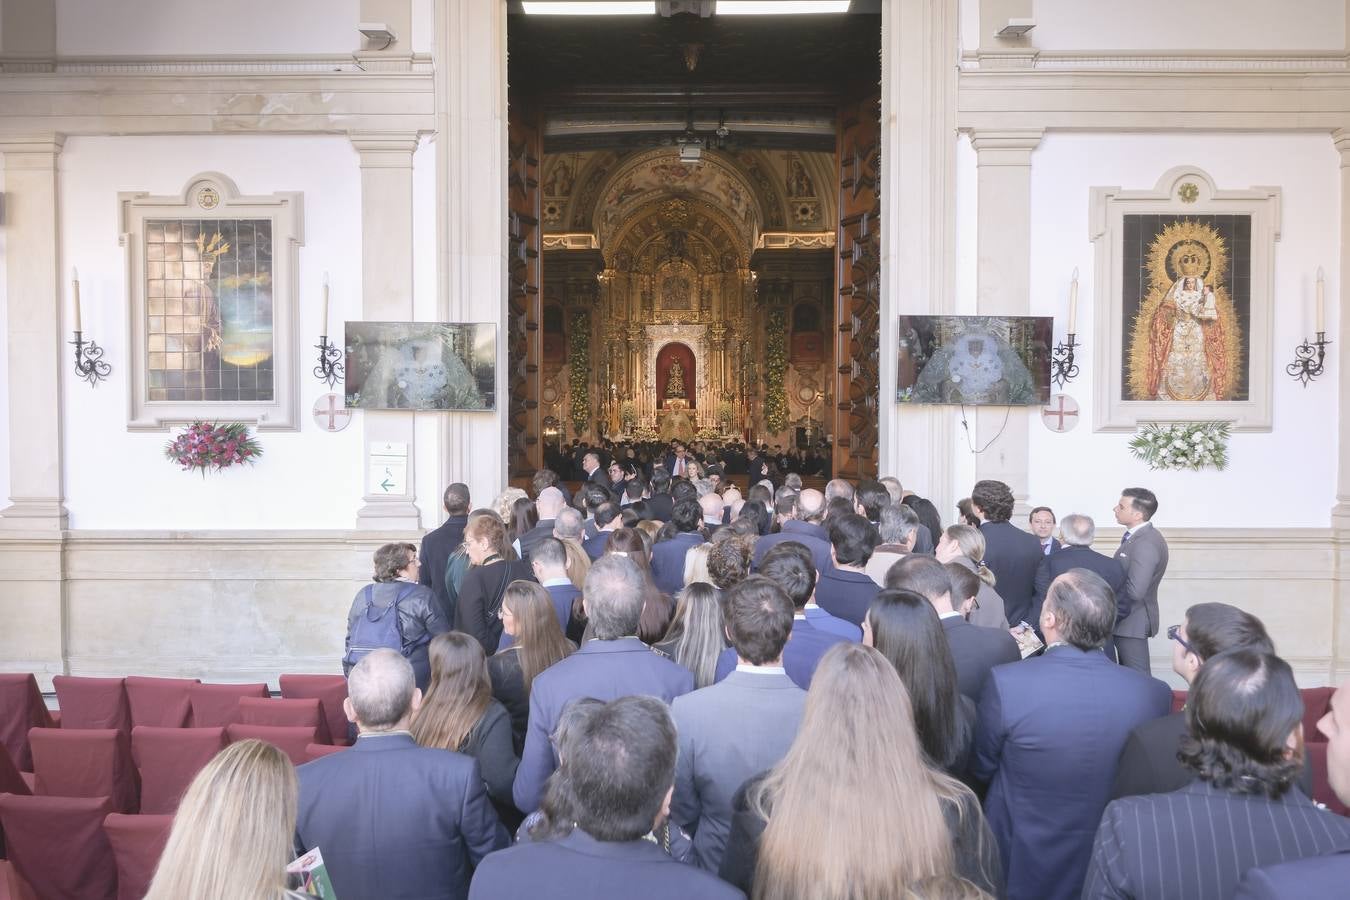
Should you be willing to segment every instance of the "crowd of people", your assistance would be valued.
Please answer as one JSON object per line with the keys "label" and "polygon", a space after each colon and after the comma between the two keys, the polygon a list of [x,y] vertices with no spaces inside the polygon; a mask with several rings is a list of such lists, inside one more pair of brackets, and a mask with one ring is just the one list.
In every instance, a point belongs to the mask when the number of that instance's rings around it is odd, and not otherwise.
{"label": "crowd of people", "polygon": [[[572,492],[551,468],[478,509],[461,483],[445,491],[446,522],[415,544],[391,543],[375,553],[375,579],[351,602],[346,657],[354,747],[298,767],[264,744],[236,743],[204,770],[184,800],[150,897],[201,896],[192,887],[219,876],[237,897],[287,897],[282,868],[290,850],[320,850],[339,898],[762,898],[766,900],[1156,898],[1183,900],[1334,896],[1350,872],[1350,822],[1313,803],[1295,678],[1258,619],[1227,603],[1195,603],[1167,633],[1174,671],[1191,686],[1183,712],[1172,712],[1171,689],[1151,675],[1147,640],[1160,632],[1157,592],[1167,566],[1167,542],[1152,522],[1159,500],[1145,488],[1122,490],[1113,516],[1126,532],[1112,556],[1096,552],[1094,518],[1035,507],[1019,528],[1009,486],[980,480],[946,527],[934,506],[890,478],[804,487],[799,476],[760,469],[743,494],[714,449],[674,445],[643,463],[582,447],[583,483]],[[1323,721],[1332,788],[1350,803],[1350,690],[1338,691]]]}

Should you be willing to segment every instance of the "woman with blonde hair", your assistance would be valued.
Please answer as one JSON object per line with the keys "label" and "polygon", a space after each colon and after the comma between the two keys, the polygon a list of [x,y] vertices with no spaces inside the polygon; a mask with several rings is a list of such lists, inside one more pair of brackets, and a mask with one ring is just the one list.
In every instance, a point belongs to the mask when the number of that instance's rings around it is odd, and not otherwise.
{"label": "woman with blonde hair", "polygon": [[835,645],[822,658],[812,680],[800,728],[787,756],[774,768],[746,783],[737,794],[731,831],[720,875],[756,900],[845,900],[916,895],[926,880],[960,878],[995,896],[1002,891],[1002,873],[996,844],[973,792],[927,760],[916,734],[909,694],[894,667],[874,648],[849,642]]}
{"label": "woman with blonde hair", "polygon": [[[935,549],[936,559],[943,564],[954,563],[962,566],[975,574],[982,584],[976,598],[976,605],[968,618],[971,624],[987,627],[1008,628],[1003,599],[995,589],[996,577],[985,563],[986,541],[979,529],[969,525],[955,524],[942,531]],[[954,599],[954,606],[961,602]]]}
{"label": "woman with blonde hair", "polygon": [[437,637],[430,644],[431,676],[430,685],[411,723],[411,736],[421,746],[456,751],[477,759],[487,792],[498,812],[519,819],[512,804],[512,786],[519,760],[513,746],[510,717],[504,706],[493,697],[486,656],[478,642],[468,635],[450,631]]}
{"label": "woman with blonde hair", "polygon": [[662,641],[654,645],[655,649],[694,673],[697,689],[714,684],[717,661],[726,646],[725,627],[720,591],[711,584],[697,581],[687,585],[680,593],[673,620]]}
{"label": "woman with blonde hair", "polygon": [[282,750],[259,740],[245,740],[231,744],[215,756],[194,778],[178,807],[168,839],[146,896],[147,900],[188,900],[192,898],[225,897],[241,900],[278,900],[310,896],[287,890],[286,866],[293,860],[299,784],[294,767]]}
{"label": "woman with blonde hair", "polygon": [[486,654],[496,653],[502,642],[502,626],[499,615],[502,599],[508,585],[515,580],[536,581],[529,562],[516,560],[507,540],[506,528],[501,521],[489,516],[470,520],[465,529],[464,542],[472,565],[466,573],[460,587],[454,628],[477,639]]}
{"label": "woman with blonde hair", "polygon": [[504,631],[512,637],[512,644],[489,658],[487,664],[493,695],[510,714],[513,746],[517,755],[523,751],[529,712],[529,696],[533,681],[541,672],[572,653],[577,647],[564,636],[550,592],[537,583],[518,581],[509,585],[503,597],[501,615]]}
{"label": "woman with blonde hair", "polygon": [[512,521],[516,501],[523,499],[528,499],[528,493],[522,489],[514,487],[508,487],[494,499],[491,507],[503,525],[509,525]]}
{"label": "woman with blonde hair", "polygon": [[686,589],[694,583],[704,583],[712,586],[712,579],[709,569],[709,554],[713,545],[709,542],[705,542],[688,549],[685,556],[683,584]]}

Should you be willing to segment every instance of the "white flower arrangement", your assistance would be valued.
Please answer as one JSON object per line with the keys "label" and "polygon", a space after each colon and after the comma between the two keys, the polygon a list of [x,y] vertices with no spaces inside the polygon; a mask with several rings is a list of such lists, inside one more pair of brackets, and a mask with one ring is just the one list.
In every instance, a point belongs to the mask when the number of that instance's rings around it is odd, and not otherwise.
{"label": "white flower arrangement", "polygon": [[1129,447],[1134,457],[1148,464],[1151,470],[1188,470],[1198,471],[1205,468],[1224,469],[1228,463],[1227,446],[1231,431],[1231,422],[1196,422],[1192,423],[1150,423],[1143,426],[1130,442]]}

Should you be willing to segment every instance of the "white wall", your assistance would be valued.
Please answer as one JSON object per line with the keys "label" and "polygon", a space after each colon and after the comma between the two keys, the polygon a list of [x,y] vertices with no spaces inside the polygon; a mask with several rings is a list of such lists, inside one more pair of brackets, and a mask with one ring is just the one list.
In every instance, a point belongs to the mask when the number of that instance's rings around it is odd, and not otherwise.
{"label": "white wall", "polygon": [[[424,138],[414,156],[414,198],[413,202],[414,234],[413,263],[414,315],[417,320],[436,321],[443,319],[438,312],[436,274],[436,149],[432,139]],[[442,521],[444,513],[440,497],[443,487],[440,483],[440,449],[446,418],[454,413],[415,412],[415,436],[417,457],[414,462],[417,491],[417,503],[420,509],[422,526],[434,527]]]}
{"label": "white wall", "polygon": [[359,20],[359,0],[235,0],[225,5],[196,0],[57,0],[57,52],[64,56],[82,56],[309,53],[347,53],[358,48],[361,39],[355,27]]}
{"label": "white wall", "polygon": [[[8,321],[7,264],[8,260],[6,216],[3,199],[4,181],[3,163],[0,163],[0,334],[8,335]],[[10,472],[9,463],[10,458],[8,390],[0,390],[0,508],[9,505]],[[8,339],[0,342],[0,376],[8,380]]]}
{"label": "white wall", "polygon": [[[1327,527],[1335,493],[1338,348],[1332,346],[1326,373],[1305,389],[1283,372],[1296,346],[1311,329],[1314,275],[1319,265],[1325,268],[1328,298],[1339,296],[1339,161],[1328,136],[1235,134],[1173,135],[1075,135],[1052,132],[1032,155],[1032,314],[1057,316],[1057,336],[1067,315],[1067,282],[1075,265],[1081,270],[1078,321],[1080,376],[1065,389],[1082,407],[1084,422],[1069,434],[1055,434],[1033,420],[1030,441],[1030,503],[1051,505],[1059,515],[1076,510],[1112,525],[1111,510],[1120,487],[1143,484],[1160,495],[1160,525],[1207,527]],[[1234,434],[1230,446],[1231,465],[1225,472],[1151,472],[1128,454],[1129,435],[1091,431],[1094,368],[1099,348],[1092,346],[1096,315],[1105,313],[1107,299],[1094,297],[1094,248],[1088,230],[1089,188],[1112,184],[1128,189],[1151,189],[1164,170],[1183,164],[1200,166],[1224,189],[1276,184],[1283,190],[1283,237],[1275,246],[1273,363],[1274,432]],[[1328,309],[1328,332],[1337,332],[1337,313]],[[960,155],[967,181],[972,160]],[[962,206],[960,233],[970,212]]]}
{"label": "white wall", "polygon": [[[71,137],[61,158],[62,265],[80,267],[85,333],[105,347],[114,373],[96,389],[73,378],[63,380],[66,493],[72,528],[347,528],[353,526],[362,491],[360,412],[345,431],[333,434],[318,430],[309,410],[329,388],[309,374],[320,325],[320,287],[325,270],[331,276],[331,322],[361,318],[360,182],[357,155],[347,139],[336,137],[213,136],[209,137]],[[267,194],[282,190],[303,192],[305,244],[299,251],[299,321],[300,432],[261,434],[264,454],[257,464],[202,476],[180,471],[161,455],[170,433],[129,433],[126,429],[129,368],[132,364],[123,248],[118,245],[119,216],[117,196],[120,191],[145,191],[159,195],[178,194],[191,176],[210,169],[232,177],[243,194]],[[62,334],[72,330],[67,306]]]}
{"label": "white wall", "polygon": [[1037,26],[1030,34],[1034,47],[1048,51],[1099,50],[1132,50],[1161,51],[1196,50],[1220,52],[1341,50],[1345,45],[1345,0],[1298,0],[1292,4],[1264,0],[1132,0],[1128,3],[1093,0],[1035,0],[1033,13]]}

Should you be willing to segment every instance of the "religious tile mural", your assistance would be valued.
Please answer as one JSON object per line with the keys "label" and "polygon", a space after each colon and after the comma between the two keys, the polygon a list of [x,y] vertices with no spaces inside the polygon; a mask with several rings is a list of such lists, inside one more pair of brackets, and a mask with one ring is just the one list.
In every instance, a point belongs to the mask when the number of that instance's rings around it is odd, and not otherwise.
{"label": "religious tile mural", "polygon": [[345,404],[347,408],[445,410],[495,410],[496,328],[492,323],[360,322],[347,322],[345,333],[346,360],[345,381]]}
{"label": "religious tile mural", "polygon": [[153,402],[273,401],[274,343],[272,220],[266,219],[154,219],[144,222],[144,248],[147,399]]}
{"label": "religious tile mural", "polygon": [[1127,346],[1122,357],[1124,399],[1134,401],[1246,401],[1249,397],[1249,369],[1252,292],[1252,223],[1250,215],[1130,215],[1123,216],[1122,270],[1123,286],[1121,312]]}

